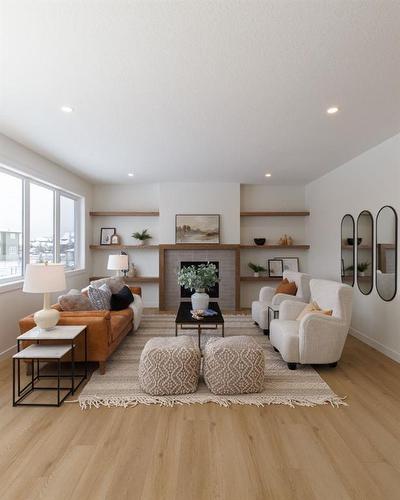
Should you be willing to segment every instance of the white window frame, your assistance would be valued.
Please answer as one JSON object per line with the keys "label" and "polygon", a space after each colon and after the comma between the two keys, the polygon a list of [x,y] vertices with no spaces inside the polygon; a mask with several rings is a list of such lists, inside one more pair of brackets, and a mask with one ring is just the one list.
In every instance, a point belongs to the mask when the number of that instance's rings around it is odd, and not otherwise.
{"label": "white window frame", "polygon": [[56,262],[60,262],[60,196],[74,200],[75,228],[74,240],[75,250],[75,265],[73,269],[66,270],[66,274],[69,275],[85,271],[84,264],[85,261],[84,248],[82,244],[83,239],[84,219],[84,197],[75,194],[25,174],[17,172],[12,169],[0,164],[0,172],[18,178],[22,180],[22,275],[14,277],[0,278],[0,291],[17,288],[21,288],[24,278],[26,263],[30,262],[30,188],[31,184],[35,184],[41,187],[51,190],[53,194],[53,254]]}

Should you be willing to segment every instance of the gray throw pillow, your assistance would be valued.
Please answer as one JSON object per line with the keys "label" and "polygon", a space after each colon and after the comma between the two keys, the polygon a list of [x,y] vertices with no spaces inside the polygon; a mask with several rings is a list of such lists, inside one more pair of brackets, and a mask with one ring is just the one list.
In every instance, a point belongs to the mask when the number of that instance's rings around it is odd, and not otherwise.
{"label": "gray throw pillow", "polygon": [[94,286],[96,288],[100,288],[103,284],[107,284],[113,294],[118,293],[125,285],[123,277],[106,277],[108,278],[103,278],[93,281],[90,282],[90,285]]}
{"label": "gray throw pillow", "polygon": [[58,298],[58,302],[62,311],[85,311],[94,310],[88,296],[80,293],[78,294],[73,294],[69,293]]}
{"label": "gray throw pillow", "polygon": [[108,285],[104,283],[104,284],[97,288],[91,285],[88,288],[88,296],[93,309],[98,310],[110,310],[111,306],[110,305],[112,294],[111,290]]}

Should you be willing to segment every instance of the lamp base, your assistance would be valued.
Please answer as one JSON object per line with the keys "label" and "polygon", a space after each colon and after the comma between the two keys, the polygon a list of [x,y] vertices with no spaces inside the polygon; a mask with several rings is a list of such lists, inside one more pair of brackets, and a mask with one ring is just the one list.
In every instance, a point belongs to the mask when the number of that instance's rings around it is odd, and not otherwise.
{"label": "lamp base", "polygon": [[34,315],[34,321],[39,328],[46,330],[50,330],[56,326],[58,322],[60,317],[60,312],[55,309],[44,309],[37,311]]}

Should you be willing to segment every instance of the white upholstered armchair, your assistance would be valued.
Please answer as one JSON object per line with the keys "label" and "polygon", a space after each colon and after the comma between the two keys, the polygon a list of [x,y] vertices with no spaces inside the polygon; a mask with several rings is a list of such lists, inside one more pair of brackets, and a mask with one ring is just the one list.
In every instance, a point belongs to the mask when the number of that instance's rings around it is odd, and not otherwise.
{"label": "white upholstered armchair", "polygon": [[284,271],[283,275],[283,279],[287,278],[289,282],[295,282],[297,287],[297,292],[296,296],[279,293],[275,295],[275,289],[272,287],[262,287],[259,294],[259,300],[252,302],[252,318],[264,332],[266,335],[268,332],[268,305],[279,305],[285,300],[289,299],[295,301],[308,302],[310,298],[310,289],[309,285],[310,279],[310,275],[303,273],[288,271]]}
{"label": "white upholstered armchair", "polygon": [[353,289],[348,285],[328,280],[312,279],[310,282],[311,300],[317,302],[321,309],[332,309],[332,316],[309,312],[299,321],[295,320],[307,304],[286,299],[281,305],[279,319],[273,320],[270,326],[270,340],[275,350],[279,351],[283,359],[287,362],[290,369],[296,369],[297,363],[304,364],[328,364],[334,367],[340,359],[351,322]]}

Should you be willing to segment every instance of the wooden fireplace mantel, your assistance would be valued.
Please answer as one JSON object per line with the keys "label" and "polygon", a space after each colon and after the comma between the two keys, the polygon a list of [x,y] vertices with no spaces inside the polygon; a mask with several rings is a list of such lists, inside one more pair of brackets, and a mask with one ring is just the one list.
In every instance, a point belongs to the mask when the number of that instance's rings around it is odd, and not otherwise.
{"label": "wooden fireplace mantel", "polygon": [[240,309],[240,245],[236,244],[165,244],[159,246],[159,309],[164,311],[166,306],[165,295],[165,253],[169,250],[230,250],[235,251],[235,309]]}

